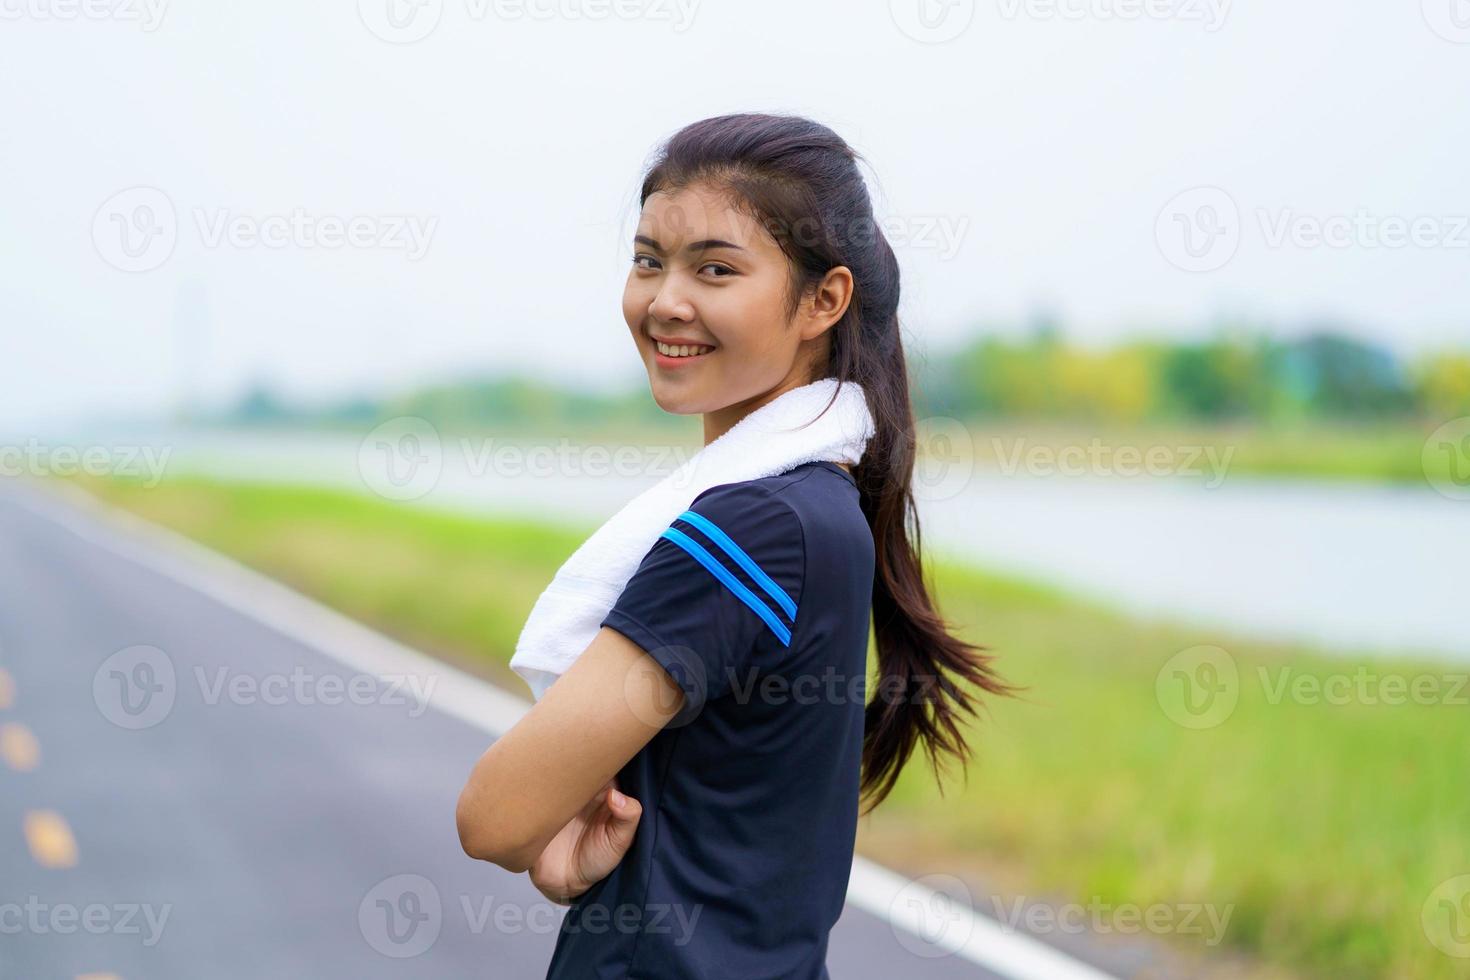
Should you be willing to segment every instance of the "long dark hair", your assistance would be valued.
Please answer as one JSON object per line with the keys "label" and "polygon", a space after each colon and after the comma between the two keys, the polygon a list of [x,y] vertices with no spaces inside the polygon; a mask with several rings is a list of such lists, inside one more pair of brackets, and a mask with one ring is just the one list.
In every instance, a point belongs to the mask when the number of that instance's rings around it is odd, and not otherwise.
{"label": "long dark hair", "polygon": [[961,712],[975,714],[974,688],[1001,695],[1015,691],[994,672],[987,646],[967,643],[952,635],[930,598],[921,561],[921,536],[911,483],[915,459],[915,423],[898,317],[900,272],[893,250],[875,221],[869,193],[856,164],[864,159],[830,128],[800,116],[743,113],[707,118],[681,129],[660,148],[641,185],[640,206],[656,191],[674,191],[697,183],[719,189],[775,237],[790,261],[789,315],[796,312],[803,294],[836,266],[846,266],[854,278],[854,294],[845,315],[830,330],[829,359],[811,379],[833,378],[862,385],[877,428],[854,472],[862,509],[874,537],[875,555],[872,613],[879,672],[878,693],[865,707],[861,794],[871,797],[866,814],[888,796],[916,745],[922,741],[938,781],[941,752],[967,762],[970,751],[963,734]]}

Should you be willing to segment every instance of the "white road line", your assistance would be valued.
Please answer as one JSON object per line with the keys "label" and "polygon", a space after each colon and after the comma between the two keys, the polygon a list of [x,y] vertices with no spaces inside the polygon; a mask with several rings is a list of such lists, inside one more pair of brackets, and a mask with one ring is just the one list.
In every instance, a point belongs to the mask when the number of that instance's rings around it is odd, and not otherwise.
{"label": "white road line", "polygon": [[[355,670],[374,675],[418,678],[419,690],[431,690],[430,705],[496,738],[508,730],[530,709],[532,702],[401,644],[292,589],[182,535],[99,500],[72,484],[56,481],[51,485],[68,499],[69,507],[47,499],[44,491],[32,490],[17,505],[113,554],[154,571],[300,641]],[[938,892],[855,854],[847,895],[850,904],[919,937],[926,933],[919,909],[945,907],[945,934],[955,955],[1014,980],[1111,980],[1115,978],[1024,934],[1009,929]],[[95,520],[81,520],[77,510],[88,512]]]}

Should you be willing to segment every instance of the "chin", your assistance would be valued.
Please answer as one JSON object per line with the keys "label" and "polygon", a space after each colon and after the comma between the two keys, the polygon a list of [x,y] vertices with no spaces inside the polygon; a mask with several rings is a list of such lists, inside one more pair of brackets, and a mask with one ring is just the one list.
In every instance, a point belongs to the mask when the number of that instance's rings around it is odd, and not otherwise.
{"label": "chin", "polygon": [[679,386],[671,385],[650,379],[650,389],[655,402],[662,411],[674,415],[692,415],[701,414],[709,410],[702,399],[692,392],[679,390]]}
{"label": "chin", "polygon": [[674,415],[692,415],[702,413],[703,409],[699,408],[693,401],[685,397],[662,390],[655,386],[652,391],[655,402],[662,411]]}

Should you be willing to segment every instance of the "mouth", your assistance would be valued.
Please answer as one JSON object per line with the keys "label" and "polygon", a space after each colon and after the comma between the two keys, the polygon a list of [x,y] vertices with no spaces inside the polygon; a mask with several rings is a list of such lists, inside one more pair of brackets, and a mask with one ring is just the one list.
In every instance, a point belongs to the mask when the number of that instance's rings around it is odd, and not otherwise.
{"label": "mouth", "polygon": [[657,363],[664,366],[684,365],[698,361],[706,357],[715,350],[716,346],[695,342],[672,342],[650,335],[655,347]]}

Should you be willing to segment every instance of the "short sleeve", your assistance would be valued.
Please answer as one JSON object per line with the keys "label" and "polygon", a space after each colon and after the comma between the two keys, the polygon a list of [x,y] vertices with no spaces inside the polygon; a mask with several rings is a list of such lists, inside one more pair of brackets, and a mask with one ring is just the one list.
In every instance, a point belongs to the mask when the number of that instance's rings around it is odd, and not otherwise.
{"label": "short sleeve", "polygon": [[762,666],[757,658],[778,658],[792,643],[801,595],[805,562],[803,530],[796,512],[768,488],[747,482],[717,486],[702,493],[666,528],[644,558],[602,623],[629,637],[662,666],[686,693],[685,713],[698,713],[706,700],[717,698],[748,682],[748,671]]}

